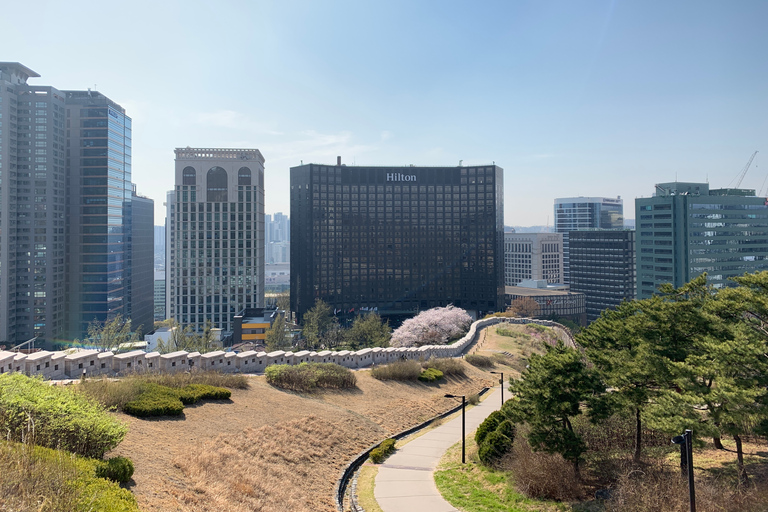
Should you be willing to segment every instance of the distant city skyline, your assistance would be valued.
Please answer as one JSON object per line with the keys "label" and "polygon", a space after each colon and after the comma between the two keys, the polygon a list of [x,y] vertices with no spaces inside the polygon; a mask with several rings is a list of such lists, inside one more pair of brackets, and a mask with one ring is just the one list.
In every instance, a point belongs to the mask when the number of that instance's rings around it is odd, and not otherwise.
{"label": "distant city skyline", "polygon": [[[34,37],[30,37],[29,7],[18,2],[3,6],[0,33],[1,60],[19,62],[43,75],[31,84],[55,84],[62,89],[99,91],[123,106],[134,120],[133,177],[138,192],[154,199],[158,224],[164,215],[165,192],[172,189],[175,147],[259,147],[265,158],[265,214],[289,211],[289,167],[310,163],[332,164],[340,154],[344,163],[369,166],[497,164],[505,169],[505,225],[552,225],[552,199],[570,196],[622,197],[628,206],[660,182],[681,181],[709,182],[713,188],[724,187],[736,177],[755,149],[760,151],[742,186],[761,190],[766,177],[763,162],[768,124],[768,67],[762,65],[768,36],[762,24],[768,17],[768,3],[756,0],[733,3],[703,2],[530,1],[471,4],[456,1],[363,3],[351,2],[225,2],[214,5],[199,1],[99,5],[76,0],[67,3],[47,2],[34,19]],[[105,19],[119,19],[121,24],[141,31],[142,37],[116,31]]]}

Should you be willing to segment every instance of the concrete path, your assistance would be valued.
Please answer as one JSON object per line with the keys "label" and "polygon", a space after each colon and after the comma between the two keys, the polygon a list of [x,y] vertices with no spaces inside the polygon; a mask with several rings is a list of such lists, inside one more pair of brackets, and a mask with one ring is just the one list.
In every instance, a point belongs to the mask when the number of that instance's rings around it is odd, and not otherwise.
{"label": "concrete path", "polygon": [[[375,479],[374,496],[379,505],[384,512],[449,512],[458,510],[442,498],[434,483],[433,473],[440,459],[449,447],[461,440],[462,419],[460,413],[457,417],[409,442],[386,460],[380,467]],[[466,411],[466,431],[467,435],[474,431],[490,413],[500,408],[501,402],[500,390],[497,385],[482,402]],[[505,389],[507,399],[510,393]]]}

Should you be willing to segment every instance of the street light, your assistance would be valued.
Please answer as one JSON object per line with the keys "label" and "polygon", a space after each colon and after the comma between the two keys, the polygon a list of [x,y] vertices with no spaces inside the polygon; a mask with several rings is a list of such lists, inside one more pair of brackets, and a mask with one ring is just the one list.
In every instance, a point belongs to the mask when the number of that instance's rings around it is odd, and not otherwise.
{"label": "street light", "polygon": [[694,479],[692,459],[692,430],[686,429],[684,434],[676,436],[672,439],[672,443],[680,445],[681,453],[681,472],[686,473],[687,471],[689,492],[690,512],[696,512]]}
{"label": "street light", "polygon": [[503,382],[504,376],[503,372],[498,372],[492,371],[489,373],[494,374],[499,374],[500,376],[500,384],[501,398],[501,402],[502,408],[504,403],[503,392]]}
{"label": "street light", "polygon": [[458,395],[446,394],[445,397],[448,398],[461,398],[462,402],[462,433],[461,437],[462,443],[462,464],[466,463],[465,462],[465,413],[466,395]]}

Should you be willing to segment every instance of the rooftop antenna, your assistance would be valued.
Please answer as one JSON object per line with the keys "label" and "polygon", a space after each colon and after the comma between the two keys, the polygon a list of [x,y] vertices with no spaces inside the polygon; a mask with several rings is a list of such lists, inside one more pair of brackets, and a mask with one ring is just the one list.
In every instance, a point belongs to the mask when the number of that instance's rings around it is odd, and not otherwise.
{"label": "rooftop antenna", "polygon": [[461,167],[463,162],[463,160],[459,160],[459,167]]}

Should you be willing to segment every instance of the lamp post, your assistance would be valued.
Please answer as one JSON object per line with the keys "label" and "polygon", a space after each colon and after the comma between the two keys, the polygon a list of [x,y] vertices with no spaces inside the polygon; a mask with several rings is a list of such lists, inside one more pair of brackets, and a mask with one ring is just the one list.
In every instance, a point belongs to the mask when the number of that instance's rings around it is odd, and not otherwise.
{"label": "lamp post", "polygon": [[500,384],[501,398],[501,402],[502,408],[504,403],[503,392],[503,380],[504,376],[503,372],[498,372],[492,371],[489,373],[494,374],[499,374],[500,376]]}
{"label": "lamp post", "polygon": [[462,443],[462,464],[465,464],[465,413],[466,395],[458,395],[446,394],[445,397],[448,398],[461,398],[462,402],[462,433],[461,437]]}
{"label": "lamp post", "polygon": [[684,475],[687,471],[689,492],[690,512],[696,512],[694,479],[692,459],[692,430],[686,429],[684,434],[677,436],[672,439],[672,443],[680,445],[681,451],[681,471]]}

